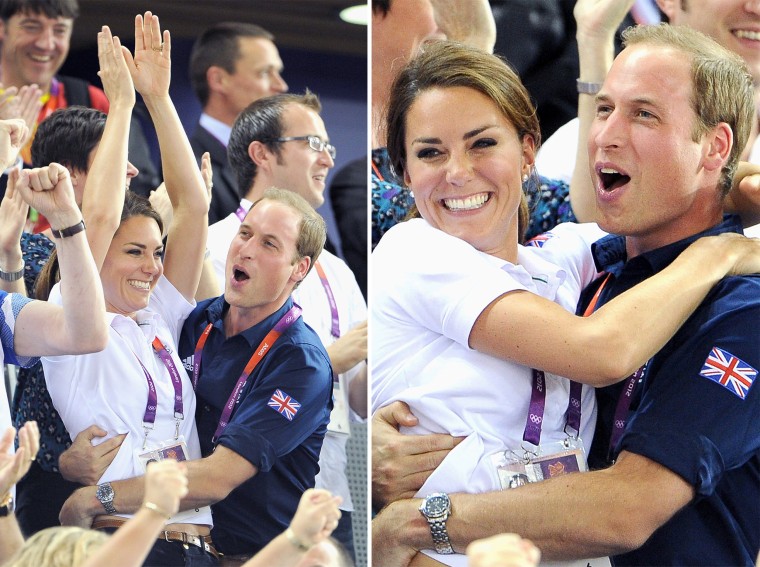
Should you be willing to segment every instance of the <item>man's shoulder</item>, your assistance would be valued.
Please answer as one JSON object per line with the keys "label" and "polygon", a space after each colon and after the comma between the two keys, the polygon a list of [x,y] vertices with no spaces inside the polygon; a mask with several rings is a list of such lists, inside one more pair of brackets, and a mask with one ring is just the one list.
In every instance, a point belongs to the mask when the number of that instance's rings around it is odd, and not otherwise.
{"label": "man's shoulder", "polygon": [[715,304],[730,305],[740,311],[760,309],[760,274],[751,274],[753,275],[729,276],[724,278],[716,284],[711,292],[704,301],[702,308],[714,308]]}

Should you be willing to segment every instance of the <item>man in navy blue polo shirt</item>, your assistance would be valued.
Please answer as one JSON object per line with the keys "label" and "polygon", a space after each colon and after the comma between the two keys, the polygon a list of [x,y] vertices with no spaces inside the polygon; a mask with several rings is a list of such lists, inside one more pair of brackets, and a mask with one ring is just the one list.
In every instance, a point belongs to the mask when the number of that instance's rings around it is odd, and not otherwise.
{"label": "man in navy blue polo shirt", "polygon": [[[760,544],[760,386],[754,386],[760,366],[760,277],[729,277],[719,283],[675,337],[633,377],[600,393],[600,421],[590,461],[603,470],[563,476],[492,494],[451,494],[448,515],[437,522],[458,552],[473,540],[503,532],[516,532],[534,541],[546,559],[569,559],[610,555],[615,565],[754,565]],[[596,200],[602,228],[614,234],[595,244],[598,267],[610,273],[586,292],[584,308],[607,301],[668,265],[689,243],[701,236],[742,231],[735,218],[722,219],[722,205],[755,114],[752,78],[739,58],[695,31],[671,26],[646,26],[628,31],[625,50],[617,57],[597,98],[596,116],[589,135],[589,160],[596,183]],[[373,520],[373,535],[398,544],[392,549],[387,544],[375,565],[405,565],[419,549],[433,548],[430,528],[419,510],[421,500],[403,499],[391,503]],[[591,356],[605,356],[603,342]],[[631,329],[631,340],[636,340],[637,329]]]}
{"label": "man in navy blue polo shirt", "polygon": [[[320,451],[332,408],[332,370],[327,353],[315,332],[303,322],[300,307],[293,302],[291,293],[309,271],[322,250],[326,235],[325,222],[303,198],[289,191],[270,189],[251,207],[228,251],[225,295],[199,303],[184,324],[179,350],[187,371],[191,373],[198,397],[197,424],[204,459],[187,462],[190,491],[181,504],[182,510],[214,503],[213,542],[224,555],[250,557],[288,527],[303,492],[314,485]],[[102,506],[95,496],[96,487],[87,487],[76,492],[63,508],[69,523],[102,513]],[[112,505],[118,512],[131,513],[139,509],[142,489],[141,478],[111,483],[114,494]]]}

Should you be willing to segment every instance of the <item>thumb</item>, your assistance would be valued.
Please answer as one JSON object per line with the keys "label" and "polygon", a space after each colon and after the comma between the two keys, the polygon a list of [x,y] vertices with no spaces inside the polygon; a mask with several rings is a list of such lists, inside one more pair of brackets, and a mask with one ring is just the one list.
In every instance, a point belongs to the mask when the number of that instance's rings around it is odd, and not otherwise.
{"label": "thumb", "polygon": [[390,416],[393,421],[396,424],[400,426],[411,427],[417,425],[418,420],[412,413],[408,405],[404,402],[397,401],[391,404],[388,408],[390,411]]}
{"label": "thumb", "polygon": [[106,431],[97,425],[93,424],[80,433],[80,435],[84,435],[89,442],[96,437],[103,437],[107,435]]}

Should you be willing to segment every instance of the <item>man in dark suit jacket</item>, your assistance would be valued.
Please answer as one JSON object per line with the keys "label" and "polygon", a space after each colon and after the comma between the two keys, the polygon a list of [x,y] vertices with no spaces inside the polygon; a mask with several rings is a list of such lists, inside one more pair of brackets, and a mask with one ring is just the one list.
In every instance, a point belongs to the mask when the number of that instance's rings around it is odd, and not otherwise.
{"label": "man in dark suit jacket", "polygon": [[280,75],[283,66],[272,34],[257,25],[237,22],[223,22],[210,27],[196,40],[190,57],[190,80],[203,108],[199,123],[190,138],[191,145],[198,161],[206,150],[210,153],[213,172],[213,186],[209,217],[209,223],[217,222],[236,210],[245,192],[239,189],[235,175],[227,160],[227,145],[232,127],[239,113],[252,102],[260,98],[287,91],[288,87]]}

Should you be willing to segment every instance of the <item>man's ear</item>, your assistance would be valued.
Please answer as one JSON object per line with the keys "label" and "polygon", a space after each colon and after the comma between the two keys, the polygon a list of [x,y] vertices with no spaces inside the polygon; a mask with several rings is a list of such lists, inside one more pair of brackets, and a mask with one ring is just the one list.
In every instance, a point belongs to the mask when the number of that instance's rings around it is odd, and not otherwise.
{"label": "man's ear", "polygon": [[673,23],[673,17],[676,12],[678,8],[678,3],[682,2],[682,0],[656,0],[657,5],[659,8],[666,16],[670,22]]}
{"label": "man's ear", "polygon": [[248,151],[249,158],[259,167],[263,165],[274,156],[274,155],[264,143],[254,140],[249,144]]}
{"label": "man's ear", "polygon": [[291,281],[297,283],[303,280],[306,276],[312,263],[311,258],[307,256],[304,256],[297,261],[293,268],[293,271],[291,277]]}
{"label": "man's ear", "polygon": [[733,146],[733,133],[730,127],[727,123],[723,122],[717,125],[707,136],[709,137],[705,155],[703,157],[703,165],[708,171],[719,170],[724,166],[730,155],[731,150]]}
{"label": "man's ear", "polygon": [[227,72],[222,68],[218,66],[210,66],[206,72],[206,79],[208,86],[210,92],[226,92],[226,82]]}

